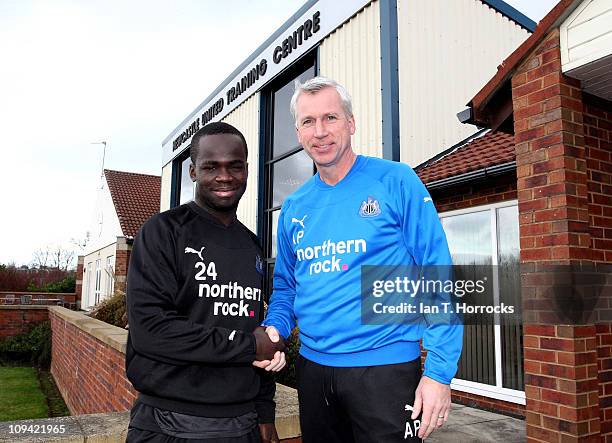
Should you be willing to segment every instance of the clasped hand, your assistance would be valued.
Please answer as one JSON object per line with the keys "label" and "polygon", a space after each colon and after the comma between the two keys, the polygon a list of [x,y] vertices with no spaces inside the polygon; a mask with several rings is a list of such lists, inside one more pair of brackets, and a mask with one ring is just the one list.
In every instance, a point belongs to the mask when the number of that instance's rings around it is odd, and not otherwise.
{"label": "clasped hand", "polygon": [[259,326],[253,331],[256,341],[256,359],[253,363],[254,366],[265,369],[267,371],[279,371],[285,366],[286,362],[284,350],[286,348],[284,340],[275,328],[271,326],[265,327]]}

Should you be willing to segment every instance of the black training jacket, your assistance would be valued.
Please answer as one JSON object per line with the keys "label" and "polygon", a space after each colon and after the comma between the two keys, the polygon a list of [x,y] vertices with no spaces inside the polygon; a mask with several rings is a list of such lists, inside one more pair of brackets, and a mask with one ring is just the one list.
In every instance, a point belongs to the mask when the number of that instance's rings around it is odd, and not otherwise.
{"label": "black training jacket", "polygon": [[256,410],[261,424],[274,422],[274,382],[271,374],[252,366],[256,351],[255,338],[251,332],[259,325],[263,317],[263,264],[261,250],[254,234],[238,221],[227,228],[195,203],[191,202],[152,217],[141,228],[133,243],[127,281],[127,299],[129,330],[126,354],[126,370],[128,378],[139,392],[141,401],[152,406],[181,413],[211,417],[232,417]]}

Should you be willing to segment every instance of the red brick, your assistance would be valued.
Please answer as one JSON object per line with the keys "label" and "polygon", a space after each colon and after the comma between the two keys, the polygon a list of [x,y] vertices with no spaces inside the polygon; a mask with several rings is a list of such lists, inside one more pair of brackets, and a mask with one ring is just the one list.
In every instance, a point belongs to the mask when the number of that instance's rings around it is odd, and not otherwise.
{"label": "red brick", "polygon": [[[533,150],[538,150],[542,148],[557,145],[562,142],[563,138],[561,132],[555,133],[551,133],[545,130],[544,133],[547,135],[543,136],[539,135],[540,138],[533,138],[529,139],[530,145]],[[547,124],[549,125],[556,124],[552,122]],[[550,157],[550,151],[549,154]]]}
{"label": "red brick", "polygon": [[532,105],[543,102],[547,99],[560,95],[560,85],[556,84],[551,85],[545,88],[532,93],[528,97],[528,104]]}
{"label": "red brick", "polygon": [[545,128],[541,126],[536,128],[535,128],[522,132],[515,134],[515,142],[518,143],[535,139],[541,137],[545,135]]}
{"label": "red brick", "polygon": [[546,248],[539,248],[541,249],[521,250],[520,252],[521,260],[524,262],[550,260],[552,255],[550,249]]}

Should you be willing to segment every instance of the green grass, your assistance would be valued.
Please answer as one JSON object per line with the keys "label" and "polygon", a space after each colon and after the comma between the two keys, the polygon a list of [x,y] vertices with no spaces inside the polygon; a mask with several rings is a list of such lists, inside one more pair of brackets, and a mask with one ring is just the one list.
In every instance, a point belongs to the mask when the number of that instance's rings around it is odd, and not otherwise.
{"label": "green grass", "polygon": [[54,417],[69,416],[70,412],[65,403],[60,393],[50,372],[45,370],[39,370],[38,374],[41,388],[47,400],[49,413],[49,417]]}
{"label": "green grass", "polygon": [[47,401],[41,389],[36,369],[31,367],[0,367],[0,421],[9,421],[25,419],[45,418],[48,417],[48,412]]}

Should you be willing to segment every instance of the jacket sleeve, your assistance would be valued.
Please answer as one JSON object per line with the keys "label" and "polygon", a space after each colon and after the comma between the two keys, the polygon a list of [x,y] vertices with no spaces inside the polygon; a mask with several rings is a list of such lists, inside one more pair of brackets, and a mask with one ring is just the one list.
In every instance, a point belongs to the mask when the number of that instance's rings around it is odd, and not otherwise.
{"label": "jacket sleeve", "polygon": [[256,347],[254,335],[248,332],[234,331],[219,327],[208,328],[179,313],[175,301],[176,294],[179,290],[179,267],[176,241],[169,223],[163,220],[159,216],[151,219],[143,225],[134,241],[130,259],[127,283],[127,303],[130,337],[131,343],[135,351],[155,360],[175,365],[190,364],[195,362],[218,363],[249,363],[255,360]]}
{"label": "jacket sleeve", "polygon": [[268,309],[264,325],[274,326],[285,339],[288,338],[296,324],[295,314],[293,309],[296,292],[296,281],[294,273],[296,260],[294,254],[286,227],[285,219],[289,205],[286,200],[279,217],[277,236],[277,256],[275,264],[273,284],[274,289]]}
{"label": "jacket sleeve", "polygon": [[276,390],[276,385],[273,373],[260,369],[256,369],[260,377],[260,389],[255,399],[255,406],[258,416],[258,421],[260,424],[271,423],[275,422],[275,405],[274,397]]}
{"label": "jacket sleeve", "polygon": [[[402,228],[404,241],[416,264],[424,268],[430,267],[429,275],[452,275],[452,261],[446,237],[433,202],[426,188],[413,170],[407,166],[407,175],[402,181],[400,194],[401,198]],[[423,335],[423,346],[428,352],[424,367],[424,375],[441,383],[449,385],[457,370],[457,363],[461,353],[463,337],[463,325],[456,322],[457,318],[453,316],[451,321],[430,320],[426,314],[427,325]],[[445,302],[450,302],[450,294],[441,292],[437,297],[443,297]]]}

